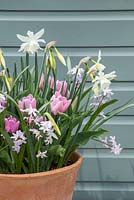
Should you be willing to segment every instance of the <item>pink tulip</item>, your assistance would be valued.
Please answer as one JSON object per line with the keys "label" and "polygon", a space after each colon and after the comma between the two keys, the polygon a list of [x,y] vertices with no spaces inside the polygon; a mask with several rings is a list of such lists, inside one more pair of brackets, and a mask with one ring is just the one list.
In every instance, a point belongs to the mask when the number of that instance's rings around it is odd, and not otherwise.
{"label": "pink tulip", "polygon": [[19,108],[23,111],[24,110],[31,107],[34,108],[36,108],[36,99],[31,95],[33,94],[29,94],[28,96],[22,98],[22,100],[19,100],[18,103]]}
{"label": "pink tulip", "polygon": [[52,96],[50,105],[51,111],[54,115],[57,115],[57,113],[62,112],[62,113],[66,111],[69,106],[71,102],[71,99],[67,100],[67,98],[61,95],[59,91],[58,93],[57,90],[53,96]]}
{"label": "pink tulip", "polygon": [[[56,80],[56,91],[57,91],[61,93],[62,91],[62,95],[65,96],[66,95],[67,87],[67,82],[66,81],[62,81]],[[53,77],[49,77],[48,83],[50,87],[50,88],[54,89],[54,78]]]}
{"label": "pink tulip", "polygon": [[11,116],[9,117],[4,119],[4,123],[5,129],[6,131],[12,133],[17,131],[19,127],[20,122],[16,120],[17,119]]}
{"label": "pink tulip", "polygon": [[50,76],[49,75],[48,83],[51,89],[55,88],[54,87],[54,78]]}
{"label": "pink tulip", "polygon": [[39,89],[42,90],[44,85],[44,73],[42,73],[39,85]]}

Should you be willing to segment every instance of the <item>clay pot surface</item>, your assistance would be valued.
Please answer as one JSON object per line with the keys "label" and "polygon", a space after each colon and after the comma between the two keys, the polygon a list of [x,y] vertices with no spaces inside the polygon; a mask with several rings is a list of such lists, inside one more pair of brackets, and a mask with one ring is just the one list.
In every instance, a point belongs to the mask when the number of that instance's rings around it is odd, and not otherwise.
{"label": "clay pot surface", "polygon": [[72,200],[72,197],[75,183],[78,171],[82,161],[82,157],[77,153],[73,153],[72,160],[73,164],[62,168],[50,171],[37,173],[27,174],[0,174],[0,200]]}

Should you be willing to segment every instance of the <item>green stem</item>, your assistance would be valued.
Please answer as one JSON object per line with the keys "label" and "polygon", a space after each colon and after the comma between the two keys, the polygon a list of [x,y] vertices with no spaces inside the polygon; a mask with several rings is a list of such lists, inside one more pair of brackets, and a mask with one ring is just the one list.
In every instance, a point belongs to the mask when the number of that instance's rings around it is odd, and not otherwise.
{"label": "green stem", "polygon": [[[38,60],[37,51],[35,54],[35,89],[36,89],[38,81]],[[41,72],[41,74],[42,74],[42,73]]]}
{"label": "green stem", "polygon": [[9,145],[4,146],[1,150],[0,148],[0,152],[7,148]]}
{"label": "green stem", "polygon": [[[72,124],[70,124],[70,127],[66,138],[63,148],[64,146],[65,150],[71,137],[72,131]],[[65,158],[66,153],[66,151],[62,157],[61,156],[58,163],[57,168],[61,168],[63,166]]]}
{"label": "green stem", "polygon": [[[39,172],[40,170],[40,158],[38,157],[37,159],[36,172]],[[37,146],[38,146],[38,150],[37,153],[40,149],[41,145],[41,140],[39,140]]]}
{"label": "green stem", "polygon": [[[44,54],[42,62],[41,67],[39,74],[39,76],[36,86],[34,96],[36,97],[38,93],[39,89],[39,85],[42,73],[44,71],[45,61],[45,54]],[[36,81],[36,80],[35,79],[35,81]]]}
{"label": "green stem", "polygon": [[39,168],[40,162],[40,158],[38,156],[37,161],[37,168],[36,172],[39,172],[41,170],[39,169],[40,167]]}

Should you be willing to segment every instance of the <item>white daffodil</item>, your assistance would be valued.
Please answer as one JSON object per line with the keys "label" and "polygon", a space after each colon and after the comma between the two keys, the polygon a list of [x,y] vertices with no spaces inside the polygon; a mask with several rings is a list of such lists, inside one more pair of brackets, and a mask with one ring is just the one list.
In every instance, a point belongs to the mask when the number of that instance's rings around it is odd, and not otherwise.
{"label": "white daffodil", "polygon": [[98,73],[98,77],[97,75],[94,80],[91,82],[96,82],[100,84],[100,86],[101,90],[102,90],[110,86],[111,82],[111,80],[113,80],[116,76],[115,71],[112,72],[108,74],[103,74],[105,73],[101,71]]}
{"label": "white daffodil", "polygon": [[98,82],[95,82],[93,85],[92,89],[95,95],[95,97],[99,97],[99,86]]}
{"label": "white daffodil", "polygon": [[99,50],[97,62],[91,67],[87,73],[89,74],[87,75],[90,75],[96,73],[97,71],[101,71],[102,72],[106,67],[102,64],[100,63],[101,59],[101,50]]}
{"label": "white daffodil", "polygon": [[29,31],[27,32],[27,36],[22,36],[24,35],[17,34],[17,38],[19,39],[24,43],[22,43],[20,48],[19,51],[19,52],[21,51],[30,53],[35,54],[33,53],[37,52],[38,49],[41,49],[41,46],[40,48],[39,42],[46,43],[44,39],[40,39],[44,33],[44,29],[41,29],[40,31],[35,34],[33,32]]}

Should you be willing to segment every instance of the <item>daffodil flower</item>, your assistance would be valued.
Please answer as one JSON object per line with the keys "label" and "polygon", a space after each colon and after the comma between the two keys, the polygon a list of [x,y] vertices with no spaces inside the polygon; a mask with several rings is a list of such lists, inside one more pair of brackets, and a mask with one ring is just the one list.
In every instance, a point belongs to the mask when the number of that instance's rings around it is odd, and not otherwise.
{"label": "daffodil flower", "polygon": [[44,39],[39,39],[43,36],[44,32],[44,29],[41,29],[40,31],[35,34],[33,32],[29,31],[27,32],[27,36],[22,36],[24,35],[17,34],[17,38],[21,40],[24,43],[22,43],[20,48],[19,51],[20,53],[20,51],[27,52],[33,54],[36,52],[37,52],[38,49],[42,49],[41,48],[39,44],[39,42],[46,43]]}
{"label": "daffodil flower", "polygon": [[[89,75],[91,75],[97,72],[97,71],[101,71],[102,72],[106,67],[104,65],[100,63],[101,59],[101,50],[99,50],[97,62],[94,61],[95,64],[89,69],[88,74]],[[92,61],[93,61],[93,60],[92,59]]]}
{"label": "daffodil flower", "polygon": [[110,83],[111,85],[111,79],[112,81],[115,77],[116,79],[116,76],[115,71],[112,72],[108,74],[103,74],[105,73],[100,71],[98,74],[98,76],[96,76],[94,80],[91,82],[96,82],[101,85],[100,86],[100,87],[102,90],[108,87],[109,87]]}

